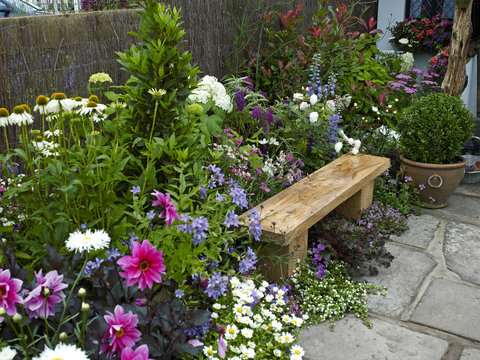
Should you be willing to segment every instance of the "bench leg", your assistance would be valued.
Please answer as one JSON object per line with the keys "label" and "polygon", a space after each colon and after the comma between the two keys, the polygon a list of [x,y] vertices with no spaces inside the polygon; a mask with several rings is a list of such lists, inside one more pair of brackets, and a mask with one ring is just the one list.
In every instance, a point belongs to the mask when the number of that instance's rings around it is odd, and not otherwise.
{"label": "bench leg", "polygon": [[363,188],[336,208],[336,211],[348,218],[359,219],[361,216],[361,212],[372,205],[373,197],[373,193],[374,181],[372,181]]}
{"label": "bench leg", "polygon": [[267,263],[261,268],[263,273],[269,280],[277,282],[281,279],[285,279],[292,275],[297,265],[297,259],[304,261],[307,255],[308,239],[308,230],[306,231],[292,234],[288,239],[285,239],[285,242],[282,246],[273,242],[268,244],[261,252],[260,255]]}

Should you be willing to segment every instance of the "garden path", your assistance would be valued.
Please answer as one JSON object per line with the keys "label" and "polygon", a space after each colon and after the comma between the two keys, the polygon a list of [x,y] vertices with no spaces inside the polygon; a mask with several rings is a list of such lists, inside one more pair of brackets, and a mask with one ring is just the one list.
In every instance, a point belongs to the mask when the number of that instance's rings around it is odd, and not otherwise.
{"label": "garden path", "polygon": [[305,329],[300,335],[300,343],[305,349],[304,360],[367,360],[480,360],[480,184],[462,184],[451,197],[446,208],[433,210],[423,209],[422,215],[409,218],[409,230],[400,236],[391,237],[387,247],[395,257],[389,269],[379,268],[379,276],[368,278],[371,283],[388,287],[387,296],[369,295],[368,301],[373,328],[367,328],[360,319],[350,315],[337,322],[332,333],[328,322]]}

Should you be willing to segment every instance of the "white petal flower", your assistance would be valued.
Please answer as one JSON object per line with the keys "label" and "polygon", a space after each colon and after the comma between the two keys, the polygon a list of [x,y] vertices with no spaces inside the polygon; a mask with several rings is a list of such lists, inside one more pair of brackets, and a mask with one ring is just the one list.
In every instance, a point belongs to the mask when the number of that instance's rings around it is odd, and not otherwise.
{"label": "white petal flower", "polygon": [[318,112],[314,112],[310,113],[309,119],[311,123],[313,123],[317,122],[318,118]]}
{"label": "white petal flower", "polygon": [[3,360],[13,360],[16,355],[16,351],[11,348],[10,346],[5,346],[0,352],[0,359]]}
{"label": "white petal flower", "polygon": [[354,139],[352,138],[348,138],[347,140],[350,146],[351,144],[353,147],[354,142]]}
{"label": "white petal flower", "polygon": [[299,109],[303,111],[304,110],[308,108],[309,106],[307,102],[303,102],[299,105]]}
{"label": "white petal flower", "polygon": [[359,150],[357,148],[353,148],[351,151],[352,154],[354,155],[358,154]]}
{"label": "white petal flower", "polygon": [[47,113],[59,113],[60,109],[64,112],[68,112],[72,110],[75,106],[78,106],[78,103],[74,100],[66,98],[59,100],[51,99],[47,105],[46,104],[45,111]]}
{"label": "white petal flower", "polygon": [[305,353],[304,349],[301,346],[297,345],[293,345],[291,349],[291,354],[294,355],[294,354],[299,356],[302,357],[303,357]]}
{"label": "white petal flower", "polygon": [[360,149],[361,144],[361,140],[357,139],[355,140],[354,141],[354,148]]}
{"label": "white petal flower", "polygon": [[88,360],[87,356],[82,350],[78,348],[74,345],[60,343],[54,348],[56,349],[51,349],[45,346],[45,350],[37,357],[33,357],[33,360],[48,360],[57,359],[80,360]]}
{"label": "white petal flower", "polygon": [[260,139],[259,144],[265,145],[263,144],[267,144],[270,142],[265,138],[261,140]]}
{"label": "white petal flower", "polygon": [[253,330],[249,328],[243,328],[241,331],[241,333],[244,337],[248,339],[252,338],[253,334]]}
{"label": "white petal flower", "polygon": [[379,107],[373,106],[372,107],[372,111],[376,113],[379,111],[378,108]]}
{"label": "white petal flower", "polygon": [[403,45],[405,45],[409,43],[409,40],[406,38],[402,38],[398,40],[399,43]]}
{"label": "white petal flower", "polygon": [[341,142],[337,142],[335,145],[335,149],[336,153],[339,153],[341,150],[343,146],[343,143]]}
{"label": "white petal flower", "polygon": [[296,100],[303,100],[303,94],[299,93],[294,93],[293,95],[293,99]]}
{"label": "white petal flower", "polygon": [[85,233],[78,231],[70,234],[68,239],[66,242],[66,246],[69,251],[74,251],[79,252],[103,249],[107,247],[110,242],[110,238],[108,234],[103,230],[98,230],[92,231],[88,229]]}
{"label": "white petal flower", "polygon": [[312,94],[310,97],[310,103],[312,106],[316,104],[318,100],[318,96],[316,94]]}

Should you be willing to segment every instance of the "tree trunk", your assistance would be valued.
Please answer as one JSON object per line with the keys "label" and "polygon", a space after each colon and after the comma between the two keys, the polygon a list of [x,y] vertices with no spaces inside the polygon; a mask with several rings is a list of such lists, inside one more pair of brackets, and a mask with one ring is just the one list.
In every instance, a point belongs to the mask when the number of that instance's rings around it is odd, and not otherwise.
{"label": "tree trunk", "polygon": [[[460,8],[457,6],[455,10],[450,52],[446,74],[441,87],[442,91],[452,96],[458,96],[462,94],[467,84],[466,65],[470,59],[470,41],[473,29],[471,19],[473,0],[471,0],[467,8]],[[476,79],[471,80],[476,81]]]}

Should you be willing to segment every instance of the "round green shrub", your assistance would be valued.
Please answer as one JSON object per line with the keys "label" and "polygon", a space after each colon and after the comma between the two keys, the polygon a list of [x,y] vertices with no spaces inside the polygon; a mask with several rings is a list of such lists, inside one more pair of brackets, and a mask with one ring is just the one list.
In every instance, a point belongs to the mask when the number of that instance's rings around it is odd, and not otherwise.
{"label": "round green shrub", "polygon": [[465,143],[471,138],[473,125],[474,115],[465,105],[461,99],[442,93],[431,93],[419,99],[404,111],[400,119],[398,126],[401,150],[407,159],[420,162],[438,164],[443,164],[451,162],[455,156],[459,155]]}

